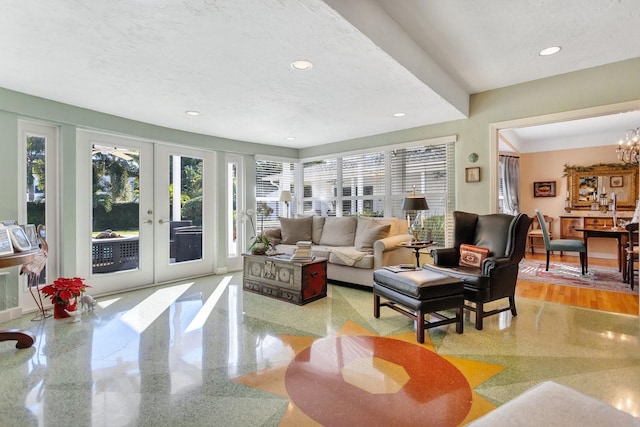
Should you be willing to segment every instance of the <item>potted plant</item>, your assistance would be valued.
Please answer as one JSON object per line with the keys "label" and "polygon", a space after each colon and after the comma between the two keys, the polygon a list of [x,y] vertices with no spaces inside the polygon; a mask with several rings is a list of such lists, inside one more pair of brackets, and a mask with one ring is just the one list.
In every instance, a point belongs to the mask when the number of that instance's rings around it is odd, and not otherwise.
{"label": "potted plant", "polygon": [[54,318],[58,319],[62,318],[71,317],[67,312],[76,310],[78,299],[89,285],[85,284],[82,278],[75,277],[73,278],[58,278],[51,284],[45,286],[40,289],[41,292],[50,298],[54,306]]}
{"label": "potted plant", "polygon": [[271,245],[270,241],[268,239],[265,235],[262,234],[255,237],[249,247],[249,249],[252,254],[261,255],[265,254],[269,249]]}
{"label": "potted plant", "polygon": [[[253,218],[255,211],[249,208],[247,211],[240,211],[238,217],[243,222],[249,221],[253,231],[249,248],[248,248],[251,253],[257,255],[262,255],[266,253],[271,246],[271,243],[267,237],[263,234],[261,229],[260,235],[256,233],[255,224]],[[261,213],[262,222],[268,210],[274,212],[272,208],[265,204],[262,203],[258,205],[257,213]],[[263,208],[265,205],[268,209]]]}

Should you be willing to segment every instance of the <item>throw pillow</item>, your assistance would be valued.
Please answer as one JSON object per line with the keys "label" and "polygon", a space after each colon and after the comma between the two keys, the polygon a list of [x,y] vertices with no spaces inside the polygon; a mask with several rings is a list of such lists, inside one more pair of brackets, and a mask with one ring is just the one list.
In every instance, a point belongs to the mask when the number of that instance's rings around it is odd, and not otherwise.
{"label": "throw pillow", "polygon": [[310,241],[312,238],[312,229],[313,219],[312,217],[294,218],[288,218],[280,217],[282,244],[294,245],[299,241]]}
{"label": "throw pillow", "polygon": [[315,244],[319,244],[321,239],[323,229],[325,221],[325,217],[317,216],[313,216],[312,235],[312,242]]}
{"label": "throw pillow", "polygon": [[354,246],[355,232],[356,234],[357,219],[354,217],[326,217],[320,241],[320,244],[326,246],[338,246],[347,247]]}
{"label": "throw pillow", "polygon": [[480,247],[472,245],[466,244],[460,244],[460,256],[459,265],[469,267],[475,267],[479,268],[484,260],[489,254],[489,249],[484,247]]}
{"label": "throw pillow", "polygon": [[373,253],[373,246],[374,242],[378,240],[383,238],[388,237],[390,230],[391,226],[390,224],[382,225],[375,225],[375,223],[371,223],[367,229],[355,238],[355,247],[357,251]]}
{"label": "throw pillow", "polygon": [[281,230],[279,229],[268,229],[263,232],[264,237],[265,235],[273,247],[277,246],[281,241]]}

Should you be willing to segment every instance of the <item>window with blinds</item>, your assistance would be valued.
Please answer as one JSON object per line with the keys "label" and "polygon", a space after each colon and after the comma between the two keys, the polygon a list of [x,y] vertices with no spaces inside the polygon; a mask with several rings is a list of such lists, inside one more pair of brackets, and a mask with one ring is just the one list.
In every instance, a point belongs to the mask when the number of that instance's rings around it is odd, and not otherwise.
{"label": "window with blinds", "polygon": [[[451,241],[453,225],[452,213],[455,205],[455,168],[454,141],[403,148],[382,150],[348,155],[341,157],[301,162],[302,195],[295,191],[295,164],[261,160],[257,160],[257,200],[270,203],[278,214],[271,215],[271,220],[276,221],[279,214],[278,198],[281,190],[291,188],[294,201],[291,205],[291,212],[307,215],[332,216],[365,216],[405,218],[407,213],[401,210],[403,198],[414,191],[426,197],[429,209],[421,213],[423,228],[420,238],[429,238],[442,244],[446,244]],[[301,207],[294,205],[301,202]]]}
{"label": "window with blinds", "polygon": [[359,215],[380,217],[384,216],[385,188],[385,152],[380,152],[361,154],[342,157],[342,196],[337,205],[341,206],[342,216],[352,216]]}
{"label": "window with blinds", "polygon": [[[258,212],[256,216],[258,223],[258,228],[263,229],[280,227],[278,218],[281,216],[290,216],[286,211],[286,204],[279,201],[281,191],[285,190],[293,192],[293,187],[296,163],[267,160],[256,160],[256,200]],[[293,203],[289,203],[289,209],[295,209]],[[272,211],[269,214],[269,209],[264,209],[267,205]]]}
{"label": "window with blinds", "polygon": [[[333,158],[317,161],[303,162],[302,169],[304,190],[303,207],[303,211],[304,215],[336,216],[336,203],[339,198],[337,190],[339,181],[338,172],[339,159]],[[339,196],[342,197],[342,191]]]}
{"label": "window with blinds", "polygon": [[431,145],[394,150],[390,154],[391,216],[402,217],[407,214],[401,210],[402,202],[404,197],[413,193],[415,188],[416,193],[425,196],[429,209],[421,213],[423,219],[420,221],[424,228],[419,235],[424,239],[430,238],[435,241],[443,243],[447,240],[447,229],[451,230],[452,223],[447,225],[447,220],[451,221],[454,202],[454,156],[453,143],[448,144]]}

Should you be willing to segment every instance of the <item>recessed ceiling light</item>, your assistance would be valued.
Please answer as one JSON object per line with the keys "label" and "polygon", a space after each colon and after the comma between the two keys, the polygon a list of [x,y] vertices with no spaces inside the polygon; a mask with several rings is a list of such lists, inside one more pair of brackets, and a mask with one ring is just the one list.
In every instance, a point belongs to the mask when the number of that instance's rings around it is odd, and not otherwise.
{"label": "recessed ceiling light", "polygon": [[310,70],[313,66],[313,65],[310,61],[304,60],[297,60],[290,64],[291,68],[296,70],[305,71]]}
{"label": "recessed ceiling light", "polygon": [[290,137],[285,137],[286,140],[292,141],[296,139],[297,138],[293,137],[289,136]]}
{"label": "recessed ceiling light", "polygon": [[561,48],[560,46],[552,46],[554,47],[549,47],[542,50],[539,53],[540,56],[548,56],[553,55],[559,52],[560,52]]}
{"label": "recessed ceiling light", "polygon": [[395,113],[394,112],[393,117],[405,117],[406,115],[406,113],[402,112],[397,112],[399,113]]}
{"label": "recessed ceiling light", "polygon": [[192,110],[188,110],[184,112],[186,113],[185,114],[192,116],[196,116],[200,115],[200,112],[198,111]]}

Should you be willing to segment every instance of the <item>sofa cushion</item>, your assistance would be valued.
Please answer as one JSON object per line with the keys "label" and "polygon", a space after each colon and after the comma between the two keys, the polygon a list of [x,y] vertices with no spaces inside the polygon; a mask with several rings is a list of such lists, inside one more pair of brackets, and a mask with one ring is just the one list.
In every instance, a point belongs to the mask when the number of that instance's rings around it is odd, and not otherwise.
{"label": "sofa cushion", "polygon": [[460,254],[459,265],[465,267],[474,267],[479,268],[482,264],[483,260],[489,255],[489,249],[484,247],[480,247],[472,245],[466,244],[462,244],[460,247]]}
{"label": "sofa cushion", "polygon": [[263,236],[264,234],[268,239],[270,243],[273,247],[277,246],[282,241],[281,230],[278,228],[275,229],[268,229],[263,232]]}
{"label": "sofa cushion", "polygon": [[319,244],[321,239],[323,229],[325,222],[325,217],[317,216],[313,216],[312,231],[312,242],[315,244]]}
{"label": "sofa cushion", "polygon": [[312,217],[292,218],[288,218],[280,217],[282,244],[291,244],[295,245],[298,241],[310,241],[312,238],[312,231],[313,219]]}
{"label": "sofa cushion", "polygon": [[376,222],[370,221],[367,227],[362,227],[359,221],[355,239],[355,248],[359,251],[371,253],[373,252],[373,245],[375,241],[389,236],[391,226],[390,224],[380,225]]}
{"label": "sofa cushion", "polygon": [[353,217],[326,217],[320,241],[320,245],[335,246],[354,246],[354,242],[356,230],[357,219]]}

